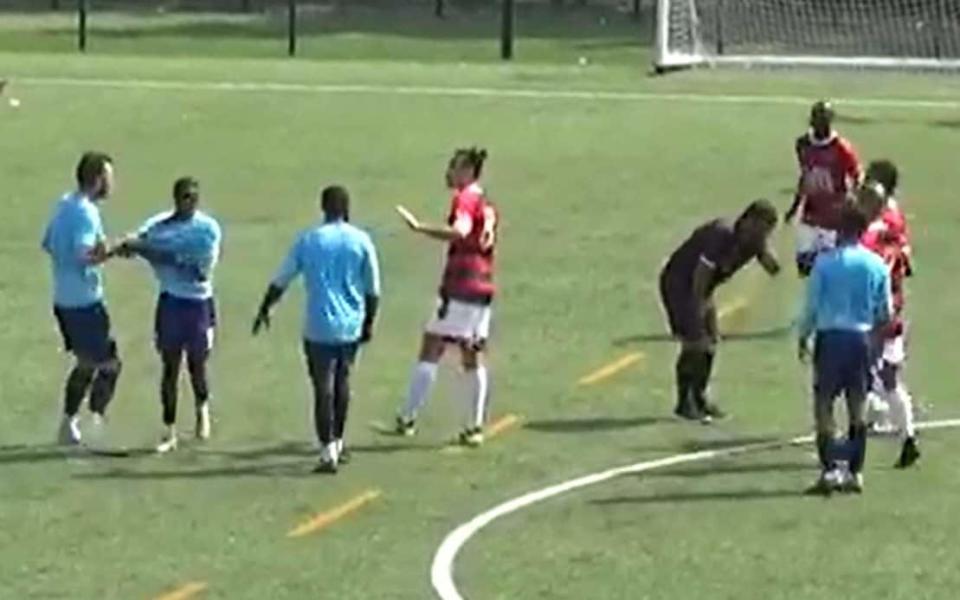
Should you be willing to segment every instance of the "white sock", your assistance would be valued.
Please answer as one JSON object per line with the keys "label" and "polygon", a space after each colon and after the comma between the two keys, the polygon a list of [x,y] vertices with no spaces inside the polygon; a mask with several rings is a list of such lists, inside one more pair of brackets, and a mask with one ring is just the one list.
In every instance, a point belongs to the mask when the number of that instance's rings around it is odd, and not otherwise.
{"label": "white sock", "polygon": [[461,374],[461,386],[465,407],[464,420],[466,428],[479,428],[483,426],[486,415],[486,408],[488,381],[488,374],[485,366],[479,366],[478,368],[466,370]]}
{"label": "white sock", "polygon": [[339,455],[343,453],[344,445],[344,443],[342,439],[338,439],[333,443],[335,443],[338,457],[339,457]]}
{"label": "white sock", "polygon": [[336,463],[338,460],[339,454],[336,440],[322,446],[321,451],[321,459],[328,462]]}
{"label": "white sock", "polygon": [[400,415],[404,420],[412,420],[416,418],[419,412],[425,404],[437,375],[438,365],[434,363],[425,362],[421,361],[416,364],[412,373],[407,399]]}
{"label": "white sock", "polygon": [[891,415],[894,424],[900,431],[903,436],[907,438],[915,436],[915,429],[913,419],[913,414],[912,397],[906,387],[902,382],[898,382],[895,389],[889,392],[885,392],[885,398],[890,407]]}

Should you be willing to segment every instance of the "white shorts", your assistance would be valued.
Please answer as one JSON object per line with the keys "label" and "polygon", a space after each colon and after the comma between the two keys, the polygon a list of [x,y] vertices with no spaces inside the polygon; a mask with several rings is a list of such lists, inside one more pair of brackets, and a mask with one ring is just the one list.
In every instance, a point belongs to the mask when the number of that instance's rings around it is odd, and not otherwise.
{"label": "white shorts", "polygon": [[897,366],[902,365],[906,360],[906,345],[905,336],[899,335],[897,337],[885,340],[883,345],[882,360],[887,363]]}
{"label": "white shorts", "polygon": [[796,224],[796,251],[797,255],[810,254],[816,254],[825,250],[834,248],[836,244],[836,232],[804,223],[800,222]]}
{"label": "white shorts", "polygon": [[473,343],[486,341],[489,336],[492,313],[492,307],[488,304],[475,304],[454,300],[445,301],[438,299],[434,316],[425,327],[427,333],[446,338]]}

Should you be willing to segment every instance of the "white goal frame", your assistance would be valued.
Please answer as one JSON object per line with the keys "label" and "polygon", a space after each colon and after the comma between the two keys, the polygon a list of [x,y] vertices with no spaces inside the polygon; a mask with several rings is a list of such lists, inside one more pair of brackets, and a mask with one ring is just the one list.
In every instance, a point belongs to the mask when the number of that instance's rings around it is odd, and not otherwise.
{"label": "white goal frame", "polygon": [[[697,13],[696,0],[657,0],[654,69],[658,72],[701,66],[784,67],[833,67],[947,71],[960,70],[960,58],[949,57],[945,58],[859,55],[849,56],[835,56],[811,54],[743,54],[722,52],[708,46],[703,42],[700,30],[700,17]],[[671,45],[671,18],[676,7],[690,11],[685,15],[691,28],[687,48],[676,48]],[[731,3],[742,2],[746,0],[725,0]],[[939,0],[945,4],[948,0]]]}

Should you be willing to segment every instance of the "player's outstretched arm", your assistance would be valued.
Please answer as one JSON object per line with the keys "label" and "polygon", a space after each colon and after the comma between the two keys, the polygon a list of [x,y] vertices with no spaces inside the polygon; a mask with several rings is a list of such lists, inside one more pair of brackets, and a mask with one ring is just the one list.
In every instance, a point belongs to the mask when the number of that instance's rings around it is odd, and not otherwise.
{"label": "player's outstretched arm", "polygon": [[252,327],[252,334],[257,335],[261,329],[269,330],[271,323],[271,311],[274,305],[280,301],[286,289],[270,283],[265,293],[259,308]]}
{"label": "player's outstretched arm", "polygon": [[466,236],[460,228],[448,226],[433,226],[422,223],[408,210],[402,206],[397,206],[396,209],[411,230],[431,238],[447,242],[464,238]]}

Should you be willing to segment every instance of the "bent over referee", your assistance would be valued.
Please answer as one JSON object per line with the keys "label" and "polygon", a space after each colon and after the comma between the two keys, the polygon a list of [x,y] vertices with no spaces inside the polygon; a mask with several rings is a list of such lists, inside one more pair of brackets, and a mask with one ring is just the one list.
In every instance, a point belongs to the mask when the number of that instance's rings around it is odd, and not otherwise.
{"label": "bent over referee", "polygon": [[306,311],[304,329],[304,349],[314,394],[314,416],[316,431],[321,447],[321,458],[315,472],[335,473],[344,458],[343,437],[350,397],[350,372],[360,344],[370,341],[378,305],[380,290],[379,268],[376,250],[368,234],[349,223],[349,195],[343,187],[333,186],[323,190],[321,197],[324,222],[304,231],[298,236],[265,294],[253,325],[253,335],[270,326],[270,310],[281,298],[288,285],[299,275],[303,275],[306,294]]}

